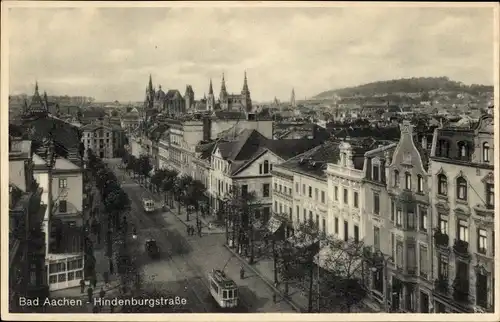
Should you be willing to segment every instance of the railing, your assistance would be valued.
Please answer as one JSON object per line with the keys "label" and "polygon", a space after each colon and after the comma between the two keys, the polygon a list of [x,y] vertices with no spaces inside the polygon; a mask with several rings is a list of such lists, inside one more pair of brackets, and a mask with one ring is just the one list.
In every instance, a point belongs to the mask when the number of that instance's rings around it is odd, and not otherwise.
{"label": "railing", "polygon": [[467,256],[469,253],[468,249],[469,245],[469,243],[465,241],[459,239],[455,239],[454,245],[453,248],[455,252],[456,253],[463,256]]}
{"label": "railing", "polygon": [[434,235],[435,242],[437,246],[444,247],[446,248],[449,247],[449,236],[446,234],[441,232],[440,230],[436,229]]}

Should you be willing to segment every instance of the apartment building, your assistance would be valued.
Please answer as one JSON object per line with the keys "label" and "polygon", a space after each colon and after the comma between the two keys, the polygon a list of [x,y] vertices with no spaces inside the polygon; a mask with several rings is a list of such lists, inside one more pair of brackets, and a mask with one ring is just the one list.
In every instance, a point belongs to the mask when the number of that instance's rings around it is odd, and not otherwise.
{"label": "apartment building", "polygon": [[38,298],[45,299],[49,294],[45,269],[45,235],[41,227],[46,208],[46,205],[42,203],[42,189],[34,179],[33,172],[31,141],[10,137],[9,142],[9,272],[9,311],[14,313],[35,312],[40,308],[29,308],[19,306],[19,297]]}
{"label": "apartment building", "polygon": [[429,174],[431,176],[430,201],[432,213],[432,224],[435,228],[433,242],[433,276],[435,280],[434,297],[435,312],[494,312],[494,208],[495,204],[494,181],[494,134],[493,115],[488,114],[481,117],[473,127],[446,127],[435,130],[432,146]]}
{"label": "apartment building", "polygon": [[101,122],[95,122],[97,123],[87,124],[81,128],[82,134],[81,142],[84,144],[84,156],[87,157],[88,149],[91,149],[96,155],[102,159],[107,158],[113,158],[114,154],[113,139],[113,130],[112,128],[102,124]]}
{"label": "apartment building", "polygon": [[49,143],[49,146],[42,147],[32,156],[34,167],[34,176],[39,185],[43,189],[42,202],[47,205],[42,225],[45,236],[46,253],[45,261],[47,277],[50,290],[54,290],[80,286],[79,282],[83,276],[84,258],[82,244],[82,227],[85,219],[82,211],[83,199],[83,176],[82,169],[68,160],[63,158],[56,157],[53,152],[53,148]]}

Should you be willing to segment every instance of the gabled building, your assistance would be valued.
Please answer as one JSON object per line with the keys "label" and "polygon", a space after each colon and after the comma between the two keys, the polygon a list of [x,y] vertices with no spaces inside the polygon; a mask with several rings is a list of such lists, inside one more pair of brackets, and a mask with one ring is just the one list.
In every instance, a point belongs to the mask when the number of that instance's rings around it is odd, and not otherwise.
{"label": "gabled building", "polygon": [[86,159],[88,150],[91,149],[98,156],[103,159],[106,158],[114,158],[114,150],[113,146],[114,140],[114,132],[112,128],[103,124],[101,121],[96,123],[88,124],[82,127],[81,126],[82,138],[82,142],[84,146],[84,155]]}
{"label": "gabled building", "polygon": [[494,230],[495,197],[494,166],[495,151],[494,146],[494,130],[493,115],[487,114],[482,116],[474,127],[446,127],[435,129],[430,158],[429,176],[431,176],[430,201],[432,212],[432,224],[435,229],[433,241],[433,275],[436,285],[434,292],[435,312],[492,312],[494,305],[494,247],[495,243]]}

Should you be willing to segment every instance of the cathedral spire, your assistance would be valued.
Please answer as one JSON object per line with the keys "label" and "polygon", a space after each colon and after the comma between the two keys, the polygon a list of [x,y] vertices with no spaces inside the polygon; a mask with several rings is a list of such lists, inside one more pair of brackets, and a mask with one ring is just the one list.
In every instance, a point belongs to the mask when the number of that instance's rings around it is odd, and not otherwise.
{"label": "cathedral spire", "polygon": [[221,88],[221,92],[226,92],[226,87],[225,82],[224,73],[222,73],[222,79]]}
{"label": "cathedral spire", "polygon": [[153,89],[152,77],[150,73],[149,77],[148,90],[150,91],[154,90]]}
{"label": "cathedral spire", "polygon": [[244,82],[243,86],[242,93],[247,93],[249,92],[248,88],[247,79],[246,70],[244,73]]}
{"label": "cathedral spire", "polygon": [[213,92],[212,79],[210,79],[209,90],[209,95],[213,95]]}
{"label": "cathedral spire", "polygon": [[35,87],[35,94],[38,94],[39,88],[38,87],[38,83],[36,80]]}

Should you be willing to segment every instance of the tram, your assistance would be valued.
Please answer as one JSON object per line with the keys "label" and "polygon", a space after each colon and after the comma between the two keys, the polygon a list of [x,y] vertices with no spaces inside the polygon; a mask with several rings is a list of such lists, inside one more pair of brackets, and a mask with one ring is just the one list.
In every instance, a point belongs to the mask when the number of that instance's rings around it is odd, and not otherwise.
{"label": "tram", "polygon": [[236,284],[233,280],[226,276],[224,272],[217,269],[213,269],[208,275],[209,284],[211,294],[214,299],[221,308],[233,308],[238,306],[238,302],[239,296],[238,288]]}
{"label": "tram", "polygon": [[147,213],[151,213],[155,211],[155,201],[152,199],[147,198],[143,198],[142,203],[143,201],[143,207],[145,212]]}

